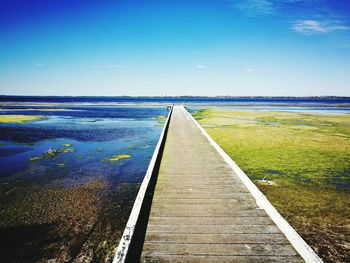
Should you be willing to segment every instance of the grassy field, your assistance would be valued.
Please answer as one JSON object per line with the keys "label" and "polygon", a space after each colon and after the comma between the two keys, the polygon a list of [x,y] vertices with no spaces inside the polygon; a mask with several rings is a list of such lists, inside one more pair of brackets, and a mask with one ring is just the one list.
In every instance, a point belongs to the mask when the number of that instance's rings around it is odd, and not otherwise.
{"label": "grassy field", "polygon": [[278,210],[326,262],[350,262],[350,115],[322,115],[287,112],[257,111],[244,111],[211,109],[196,111],[193,115],[217,143],[222,147],[256,184]]}

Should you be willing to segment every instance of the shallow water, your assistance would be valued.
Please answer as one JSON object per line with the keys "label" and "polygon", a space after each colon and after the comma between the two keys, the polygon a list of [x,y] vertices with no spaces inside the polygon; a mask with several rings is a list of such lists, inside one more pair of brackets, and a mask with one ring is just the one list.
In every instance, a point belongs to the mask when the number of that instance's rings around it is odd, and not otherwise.
{"label": "shallow water", "polygon": [[[165,107],[143,108],[110,107],[101,109],[100,107],[80,107],[80,111],[47,111],[43,112],[33,111],[6,111],[6,114],[19,114],[42,115],[47,116],[44,120],[15,124],[0,124],[0,154],[1,177],[8,176],[17,176],[16,172],[20,169],[23,175],[29,177],[42,175],[37,167],[47,166],[56,171],[65,172],[68,177],[80,170],[82,175],[87,167],[97,166],[101,173],[106,174],[107,169],[112,177],[120,177],[129,182],[141,181],[139,175],[135,181],[135,175],[143,174],[150,158],[159,135],[161,128],[156,126],[158,122],[151,118],[160,115],[167,115]],[[54,158],[47,158],[36,161],[30,161],[31,157],[41,156],[50,147],[54,149],[61,149],[68,148],[75,152],[57,154]],[[105,160],[113,154],[131,154],[134,157],[116,164]],[[133,176],[126,177],[120,167],[129,170]],[[65,164],[64,167],[58,168],[54,166],[58,164]],[[72,145],[65,148],[64,144]]]}
{"label": "shallow water", "polygon": [[[46,116],[43,120],[20,123],[0,123],[0,236],[0,244],[6,244],[7,238],[13,240],[13,245],[6,250],[0,250],[0,261],[5,262],[30,262],[43,261],[54,258],[72,260],[80,255],[93,255],[90,261],[101,261],[108,257],[116,244],[124,227],[138,188],[144,176],[162,128],[154,117],[167,115],[166,107],[103,107],[90,105],[69,110],[65,107],[56,107],[51,111],[47,109],[43,111],[16,108],[2,110],[0,114],[39,115]],[[24,232],[32,233],[31,229],[35,229],[49,238],[44,241],[36,235],[30,235],[24,242],[20,241]],[[132,157],[116,161],[109,160],[113,155],[126,154]],[[50,155],[44,153],[50,148],[57,152]],[[71,226],[77,230],[72,234]],[[37,251],[34,256],[31,251]]]}

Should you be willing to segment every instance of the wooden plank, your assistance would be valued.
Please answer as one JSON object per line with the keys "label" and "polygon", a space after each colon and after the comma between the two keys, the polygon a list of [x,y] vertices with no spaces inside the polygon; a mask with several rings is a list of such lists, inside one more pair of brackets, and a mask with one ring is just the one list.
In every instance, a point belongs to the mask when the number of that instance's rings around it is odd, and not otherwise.
{"label": "wooden plank", "polygon": [[191,225],[154,225],[148,224],[147,229],[148,233],[167,233],[198,234],[202,233],[205,234],[238,234],[244,233],[249,234],[259,234],[263,233],[267,234],[274,233],[280,233],[279,229],[274,225],[214,225],[199,225],[195,224]]}
{"label": "wooden plank", "polygon": [[272,220],[267,216],[253,217],[244,217],[240,216],[234,217],[231,216],[227,217],[181,217],[177,216],[173,217],[153,217],[153,216],[149,218],[149,224],[152,225],[182,225],[227,225],[261,225],[272,224]]}
{"label": "wooden plank", "polygon": [[[223,199],[229,199],[244,198],[251,199],[253,198],[250,194],[249,192],[242,192],[232,191],[231,193],[227,193],[213,194],[209,191],[204,195],[201,193],[192,193],[194,192],[188,193],[168,193],[163,197],[165,198],[172,199],[180,198],[183,199],[187,198],[192,199],[216,199],[214,198]],[[158,199],[159,199],[163,198],[162,196],[158,194],[153,198]],[[159,189],[158,192],[159,194]]]}
{"label": "wooden plank", "polygon": [[179,210],[155,209],[151,210],[151,212],[150,216],[185,216],[189,217],[198,216],[219,217],[226,216],[236,216],[234,217],[241,216],[245,217],[249,216],[253,217],[258,216],[266,216],[266,215],[265,211],[261,210],[241,210],[231,211],[233,210],[225,211],[218,211],[207,209],[199,208],[193,211],[187,210]]}
{"label": "wooden plank", "polygon": [[187,244],[159,243],[150,242],[145,241],[143,250],[146,256],[150,252],[154,254],[181,255],[213,255],[219,256],[223,255],[228,256],[250,256],[276,256],[280,255],[287,256],[298,256],[297,252],[290,246],[283,244],[274,243],[264,244],[247,244],[243,243],[239,244]]}
{"label": "wooden plank", "polygon": [[[191,193],[195,194],[198,193],[205,197],[206,193],[210,193],[211,195],[218,196],[222,194],[229,194],[237,192],[244,193],[249,193],[244,187],[240,186],[239,186],[234,190],[231,188],[204,188],[206,189],[200,188],[176,188],[178,189],[172,188],[160,188],[156,189],[156,193],[163,194],[163,195],[170,194],[187,194]],[[161,193],[165,191],[165,194]]]}
{"label": "wooden plank", "polygon": [[[213,177],[215,178],[210,177],[204,178],[206,177],[201,176],[198,178],[191,177],[191,180],[187,179],[187,176],[183,176],[182,180],[182,184],[187,184],[195,182],[196,183],[203,183],[211,185],[212,184],[230,184],[239,183],[239,180],[235,180],[230,181],[225,179],[226,178],[221,178]],[[157,184],[161,185],[162,184],[177,184],[177,182],[174,182],[174,179],[178,179],[174,176],[169,177],[171,178],[163,178],[165,177],[160,178],[157,182]]]}
{"label": "wooden plank", "polygon": [[222,234],[214,233],[216,234],[201,233],[193,234],[161,233],[150,233],[147,242],[154,242],[177,243],[184,244],[189,243],[196,244],[208,244],[212,243],[217,244],[243,244],[262,244],[271,243],[288,244],[288,241],[283,234],[279,233],[268,234],[264,233],[260,234],[228,234],[224,233]]}
{"label": "wooden plank", "polygon": [[241,202],[237,203],[222,202],[218,203],[209,203],[211,202],[206,203],[202,202],[199,206],[198,203],[192,204],[194,203],[174,203],[156,202],[155,205],[157,205],[157,209],[161,209],[178,210],[190,210],[194,209],[199,210],[222,211],[237,211],[252,209],[256,209],[258,208],[256,204],[254,203],[245,203]]}
{"label": "wooden plank", "polygon": [[[196,255],[197,256],[191,255],[176,255],[176,262],[181,263],[238,263],[236,262],[243,263],[282,263],[280,262],[287,263],[299,263],[303,262],[299,257],[293,256],[249,256],[220,256],[202,255],[204,256]],[[170,263],[174,262],[174,255],[170,255],[153,253],[149,253],[143,257],[141,262],[146,263]]]}
{"label": "wooden plank", "polygon": [[[193,198],[164,198],[162,199],[158,198],[153,200],[153,203],[156,204],[162,205],[163,204],[169,204],[167,205],[176,204],[215,204],[223,206],[221,205],[233,204],[238,205],[244,201],[243,200],[239,198],[222,199],[218,198],[203,198],[199,199]],[[248,204],[252,206],[256,206],[255,200],[249,199],[244,202],[244,203]]]}

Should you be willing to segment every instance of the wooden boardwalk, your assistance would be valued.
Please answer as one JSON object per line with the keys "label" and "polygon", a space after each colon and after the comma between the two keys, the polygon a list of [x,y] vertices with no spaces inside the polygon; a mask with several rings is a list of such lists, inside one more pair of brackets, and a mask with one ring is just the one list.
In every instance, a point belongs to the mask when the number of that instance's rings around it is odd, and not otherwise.
{"label": "wooden boardwalk", "polygon": [[232,169],[218,152],[202,134],[195,123],[182,107],[174,107],[167,136],[159,173],[152,204],[141,257],[141,262],[304,262],[301,257],[288,240],[263,209],[258,208],[256,200]]}

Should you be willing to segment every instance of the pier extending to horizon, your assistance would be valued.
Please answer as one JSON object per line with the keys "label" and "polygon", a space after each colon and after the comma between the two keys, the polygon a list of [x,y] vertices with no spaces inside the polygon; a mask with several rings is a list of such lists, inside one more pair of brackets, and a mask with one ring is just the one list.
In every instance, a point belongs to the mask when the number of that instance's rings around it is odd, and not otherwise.
{"label": "pier extending to horizon", "polygon": [[284,219],[237,165],[221,149],[182,106],[175,106],[170,112],[146,175],[141,187],[113,262],[274,262],[322,262],[316,254]]}

